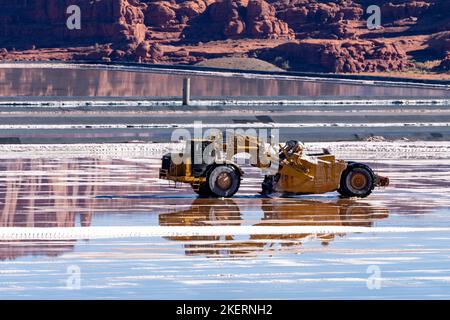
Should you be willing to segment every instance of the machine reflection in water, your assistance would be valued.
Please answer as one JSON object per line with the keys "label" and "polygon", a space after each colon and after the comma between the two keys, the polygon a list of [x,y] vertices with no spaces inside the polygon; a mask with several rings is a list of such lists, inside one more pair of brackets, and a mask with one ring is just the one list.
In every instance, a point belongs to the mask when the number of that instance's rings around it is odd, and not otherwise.
{"label": "machine reflection in water", "polygon": [[[232,200],[224,199],[195,198],[189,188],[178,189],[178,196],[166,197],[170,188],[165,184],[160,184],[157,179],[159,160],[144,164],[131,161],[84,158],[72,159],[0,159],[0,227],[73,227],[77,226],[132,225],[138,223],[143,225],[180,226],[225,225],[237,226],[254,225],[335,225],[370,226],[374,221],[388,217],[388,210],[363,202],[342,199],[313,201],[300,198],[266,199],[250,195]],[[236,237],[232,235],[224,237],[180,237],[168,239],[182,243],[182,250],[188,255],[201,255],[211,257],[250,257],[260,253],[269,253],[279,250],[297,252],[304,252],[303,243],[309,239],[317,239],[324,244],[331,242],[335,236],[324,234],[311,235],[303,234],[288,234],[284,235]],[[23,241],[1,241],[0,246],[0,260],[10,260],[28,256],[40,256],[57,257],[76,250],[76,241]],[[248,181],[248,188],[253,190],[259,182],[256,178]],[[115,199],[98,197],[98,195],[115,195]],[[143,197],[128,195],[148,195]],[[185,201],[193,198],[193,203]]]}
{"label": "machine reflection in water", "polygon": [[[299,199],[269,199],[262,198],[260,204],[263,216],[257,222],[251,224],[257,226],[317,226],[321,225],[334,226],[358,226],[371,227],[376,220],[385,219],[390,215],[388,209],[371,205],[371,204],[350,199],[337,199],[330,201],[322,201]],[[185,255],[204,255],[210,257],[237,257],[254,256],[259,252],[271,253],[277,251],[286,251],[300,253],[304,250],[303,245],[306,241],[316,240],[320,241],[322,245],[326,246],[335,239],[336,234],[287,234],[285,235],[252,235],[245,239],[238,239],[232,235],[223,237],[213,236],[169,237],[170,240],[184,242]],[[198,198],[194,201],[189,209],[172,213],[159,214],[159,225],[164,226],[200,226],[213,225],[218,226],[222,225],[233,226],[245,225],[249,220],[243,219],[239,206],[231,199]],[[342,237],[346,234],[338,234]]]}

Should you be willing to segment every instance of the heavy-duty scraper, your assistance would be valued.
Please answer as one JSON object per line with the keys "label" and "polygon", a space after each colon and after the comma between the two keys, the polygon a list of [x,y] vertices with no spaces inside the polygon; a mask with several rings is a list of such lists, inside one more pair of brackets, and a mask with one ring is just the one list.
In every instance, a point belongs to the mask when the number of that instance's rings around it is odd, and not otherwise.
{"label": "heavy-duty scraper", "polygon": [[255,136],[243,135],[234,135],[224,143],[221,138],[213,137],[206,139],[193,139],[188,141],[183,152],[179,153],[171,153],[163,155],[159,178],[163,179],[190,184],[195,192],[201,196],[220,197],[232,197],[238,190],[244,173],[241,168],[233,159],[236,154],[243,153],[250,154],[251,165],[267,171],[262,186],[262,194],[280,193],[285,194],[319,194],[328,192],[337,191],[344,197],[367,197],[378,186],[386,186],[390,183],[388,178],[375,174],[369,166],[361,163],[339,160],[325,149],[323,153],[315,154],[304,154],[302,144],[293,140],[288,141],[284,146],[280,144],[278,151],[273,145],[263,142]]}

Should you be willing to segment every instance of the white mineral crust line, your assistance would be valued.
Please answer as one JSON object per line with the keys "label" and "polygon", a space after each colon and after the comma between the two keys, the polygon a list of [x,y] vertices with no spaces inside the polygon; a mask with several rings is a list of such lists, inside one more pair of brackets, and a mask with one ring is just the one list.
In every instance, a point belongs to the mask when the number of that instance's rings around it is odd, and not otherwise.
{"label": "white mineral crust line", "polygon": [[59,240],[92,239],[133,238],[160,237],[193,236],[214,236],[237,235],[272,235],[295,234],[328,234],[351,233],[406,233],[429,232],[450,232],[450,228],[440,227],[370,227],[336,226],[100,226],[96,227],[66,227],[44,228],[22,227],[0,227],[0,241],[19,240]]}

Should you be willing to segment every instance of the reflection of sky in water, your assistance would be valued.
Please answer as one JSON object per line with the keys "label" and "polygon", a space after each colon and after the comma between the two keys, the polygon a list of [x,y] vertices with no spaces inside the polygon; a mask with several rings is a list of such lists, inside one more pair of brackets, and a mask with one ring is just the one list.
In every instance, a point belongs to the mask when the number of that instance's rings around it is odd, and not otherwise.
{"label": "reflection of sky in water", "polygon": [[[11,270],[11,273],[1,274],[0,295],[4,298],[13,296],[52,298],[62,297],[71,298],[109,297],[140,298],[215,298],[361,298],[379,297],[390,298],[418,298],[449,297],[449,280],[450,274],[448,244],[441,240],[430,243],[429,237],[444,237],[449,235],[424,233],[414,236],[414,244],[409,236],[395,237],[347,235],[334,242],[331,248],[321,246],[318,242],[307,243],[303,255],[286,252],[270,255],[261,255],[248,259],[217,260],[199,256],[186,256],[178,244],[162,239],[152,239],[147,242],[140,239],[78,242],[74,253],[67,253],[61,259],[49,258],[26,257],[15,260],[14,264],[3,264],[2,270]],[[74,264],[81,268],[81,290],[69,290],[65,288],[66,268]],[[381,290],[368,290],[366,286],[367,268],[370,264],[379,266],[383,280]],[[17,286],[12,291],[11,286]]]}
{"label": "reflection of sky in water", "polygon": [[[116,71],[58,69],[6,69],[0,68],[0,96],[105,96],[109,97],[124,96],[181,96],[183,76],[152,73],[140,73]],[[381,97],[398,96],[425,96],[450,96],[450,91],[408,88],[367,86],[334,83],[278,80],[254,79],[221,77],[191,76],[191,92],[193,97],[210,96],[342,96],[357,96],[366,97],[377,96]]]}
{"label": "reflection of sky in water", "polygon": [[[450,233],[424,233],[364,233],[358,234],[277,236],[266,238],[242,236],[232,238],[153,238],[38,242],[34,241],[4,242],[0,244],[0,251],[10,257],[0,261],[0,297],[79,298],[250,298],[450,298]],[[448,178],[450,162],[442,159],[437,173],[433,160],[406,160],[397,165],[392,161],[378,161],[375,167],[392,178],[392,187],[377,191],[368,199],[341,202],[334,194],[270,200],[255,197],[258,180],[257,171],[249,171],[249,180],[244,180],[245,190],[232,200],[196,200],[189,188],[171,189],[155,180],[158,161],[151,160],[146,164],[131,161],[86,159],[68,160],[23,159],[1,161],[3,175],[0,179],[1,225],[43,224],[80,225],[80,216],[90,214],[84,222],[92,226],[149,225],[203,225],[207,224],[254,225],[265,223],[288,224],[330,224],[380,226],[450,227],[449,186],[442,183]],[[381,290],[369,290],[366,285],[367,269],[371,264],[380,267],[382,279]],[[67,267],[75,264],[81,268],[81,290],[66,289]],[[27,219],[11,219],[20,215]]]}

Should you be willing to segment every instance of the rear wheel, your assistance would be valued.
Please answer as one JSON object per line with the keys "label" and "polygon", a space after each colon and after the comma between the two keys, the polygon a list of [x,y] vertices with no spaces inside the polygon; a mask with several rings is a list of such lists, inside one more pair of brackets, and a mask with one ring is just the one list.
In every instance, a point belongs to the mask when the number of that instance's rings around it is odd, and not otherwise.
{"label": "rear wheel", "polygon": [[240,186],[240,179],[241,181],[240,173],[234,168],[230,166],[222,165],[216,167],[212,170],[208,176],[207,180],[208,186],[213,196],[222,197],[232,197],[238,190]]}
{"label": "rear wheel", "polygon": [[340,183],[340,187],[338,191],[342,196],[347,197],[366,197],[371,194],[372,190],[374,189],[376,180],[375,175],[371,169],[366,165],[359,163],[349,163],[347,167],[344,171],[341,176]]}

